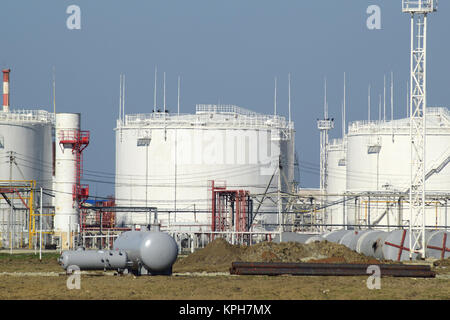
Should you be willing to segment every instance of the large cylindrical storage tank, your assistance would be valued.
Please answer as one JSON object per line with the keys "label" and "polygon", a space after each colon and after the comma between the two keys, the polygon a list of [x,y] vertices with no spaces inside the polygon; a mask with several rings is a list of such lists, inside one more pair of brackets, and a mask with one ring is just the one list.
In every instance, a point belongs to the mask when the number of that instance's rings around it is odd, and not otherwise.
{"label": "large cylindrical storage tank", "polygon": [[326,200],[329,205],[326,209],[326,222],[328,230],[335,230],[343,228],[346,222],[344,214],[343,193],[345,193],[346,187],[346,141],[342,139],[334,139],[328,146],[328,152],[327,171],[328,177],[326,190],[328,195]]}
{"label": "large cylindrical storage tank", "polygon": [[74,196],[74,186],[76,183],[77,157],[76,152],[73,152],[73,143],[67,143],[76,139],[75,132],[79,132],[80,128],[80,113],[56,113],[55,136],[55,174],[54,187],[55,195],[54,202],[55,208],[54,227],[56,236],[60,237],[60,244],[64,250],[73,245],[72,240],[72,235],[78,231],[79,225],[79,205],[77,200]]}
{"label": "large cylindrical storage tank", "polygon": [[[409,118],[391,121],[359,121],[349,124],[347,151],[347,191],[355,193],[366,192],[391,194],[408,191],[410,184],[410,137]],[[426,118],[427,133],[426,140],[426,193],[441,193],[450,191],[450,167],[449,163],[450,155],[450,114],[447,108],[428,108]],[[370,218],[370,223],[382,226],[393,225],[405,225],[409,219],[408,203],[393,197],[376,198],[374,195],[371,199],[359,199],[362,203],[358,206],[354,206],[354,212],[349,211],[348,220],[349,224],[367,224]],[[426,226],[443,226],[448,219],[445,208],[438,203],[430,200],[426,210]],[[363,220],[361,211],[365,212]]]}
{"label": "large cylindrical storage tank", "polygon": [[[52,188],[52,175],[53,171],[52,156],[52,142],[53,114],[40,110],[13,110],[9,112],[0,112],[0,156],[1,160],[0,165],[0,183],[2,187],[26,186],[33,184],[34,191],[33,198],[39,197],[36,191],[42,187],[48,190]],[[2,196],[0,203],[0,247],[23,247],[28,245],[29,217],[29,210],[25,210],[24,202],[28,204],[31,194],[27,192],[21,192],[20,197],[16,194],[13,196],[6,191],[5,195],[17,209],[11,212],[11,207]],[[43,205],[48,207],[52,205],[51,197],[43,194]],[[48,224],[48,218],[44,220],[43,228],[47,230],[52,227]]]}
{"label": "large cylindrical storage tank", "polygon": [[[288,182],[293,180],[294,155],[293,150],[293,124],[286,121],[283,117],[258,114],[235,106],[221,105],[198,105],[196,114],[177,115],[157,112],[150,114],[126,115],[124,121],[119,120],[116,130],[116,201],[118,206],[158,207],[158,216],[164,229],[169,228],[176,230],[176,224],[191,225],[191,230],[200,231],[211,231],[211,198],[210,181],[215,181],[216,186],[225,185],[228,190],[247,190],[254,194],[277,191],[278,183],[278,165],[279,159],[286,178],[281,178],[281,190],[286,191]],[[265,201],[259,210],[258,217],[262,227],[269,229],[277,226],[277,205],[270,201]],[[144,214],[134,213],[117,214],[118,225],[149,224],[151,218]]]}

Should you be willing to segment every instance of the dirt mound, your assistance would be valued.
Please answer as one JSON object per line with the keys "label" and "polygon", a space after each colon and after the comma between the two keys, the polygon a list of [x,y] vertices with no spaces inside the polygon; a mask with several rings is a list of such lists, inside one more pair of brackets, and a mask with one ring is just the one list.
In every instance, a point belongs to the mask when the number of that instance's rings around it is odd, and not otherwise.
{"label": "dirt mound", "polygon": [[433,264],[434,266],[445,267],[450,266],[450,258],[446,258],[448,259],[443,259],[434,261]]}
{"label": "dirt mound", "polygon": [[273,242],[263,242],[250,246],[238,246],[229,244],[226,240],[219,238],[210,243],[204,248],[199,250],[183,259],[176,262],[173,268],[173,272],[225,272],[229,270],[231,263],[235,261],[252,262],[293,262],[332,263],[364,263],[377,264],[382,262],[375,259],[358,253],[342,245],[325,241],[307,244],[292,242],[275,243]]}
{"label": "dirt mound", "polygon": [[176,262],[173,267],[173,272],[203,272],[201,271],[213,272],[228,271],[233,261],[239,261],[242,248],[239,246],[230,245],[226,240],[219,238],[213,241],[203,248]]}

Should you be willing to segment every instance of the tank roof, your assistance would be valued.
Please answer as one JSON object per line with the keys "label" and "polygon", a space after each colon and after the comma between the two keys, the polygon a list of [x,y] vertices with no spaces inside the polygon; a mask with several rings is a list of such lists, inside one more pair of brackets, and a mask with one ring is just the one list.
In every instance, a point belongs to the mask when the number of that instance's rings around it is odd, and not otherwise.
{"label": "tank roof", "polygon": [[235,127],[256,128],[273,128],[294,129],[294,123],[287,121],[285,117],[276,115],[266,115],[258,113],[233,105],[197,104],[195,114],[173,114],[166,112],[155,112],[144,114],[135,114],[125,115],[125,119],[119,119],[117,123],[117,128],[121,128],[125,127],[130,128],[135,127],[139,128],[146,127],[162,127],[166,128],[181,127],[226,127],[231,128]]}
{"label": "tank roof", "polygon": [[[393,131],[403,131],[407,129],[409,133],[410,118],[396,119],[398,120],[386,121],[373,120],[371,121],[354,121],[349,124],[348,132],[349,134],[370,133],[381,133],[385,131],[389,133]],[[446,132],[450,130],[450,112],[448,108],[444,107],[428,107],[426,111],[426,120],[427,130],[440,131]]]}

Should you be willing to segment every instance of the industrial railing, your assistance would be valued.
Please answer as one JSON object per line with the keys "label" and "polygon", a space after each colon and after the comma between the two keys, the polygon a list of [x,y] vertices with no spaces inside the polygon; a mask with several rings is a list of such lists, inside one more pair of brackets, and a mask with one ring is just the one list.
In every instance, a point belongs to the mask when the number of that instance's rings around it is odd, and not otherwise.
{"label": "industrial railing", "polygon": [[410,13],[419,12],[423,12],[421,13],[428,12],[433,12],[437,10],[437,0],[403,0],[402,3],[402,11],[405,12],[412,12]]}
{"label": "industrial railing", "polygon": [[55,123],[55,118],[54,113],[50,113],[44,110],[34,110],[16,109],[9,112],[0,111],[0,121],[23,121],[34,122]]}
{"label": "industrial railing", "polygon": [[[391,121],[385,121],[381,120],[369,121],[367,120],[350,122],[349,127],[349,133],[371,132],[392,131],[403,130],[408,129],[409,133],[409,124],[410,126],[409,118],[404,118]],[[442,107],[428,107],[426,112],[427,116],[432,116],[440,119],[438,121],[434,121],[428,117],[427,126],[427,130],[450,128],[450,113],[448,108]]]}
{"label": "industrial railing", "polygon": [[266,127],[275,128],[294,129],[294,125],[292,121],[290,122],[286,121],[285,117],[278,116],[254,114],[250,115],[218,113],[181,114],[159,113],[152,113],[148,114],[133,114],[125,116],[125,122],[123,123],[119,120],[117,123],[119,128],[126,126],[135,126],[158,125],[171,126],[175,125],[196,126],[206,126],[231,127]]}
{"label": "industrial railing", "polygon": [[225,113],[242,115],[249,116],[257,116],[261,114],[259,114],[250,110],[233,105],[228,105],[202,104],[197,104],[196,107],[196,114],[207,113]]}

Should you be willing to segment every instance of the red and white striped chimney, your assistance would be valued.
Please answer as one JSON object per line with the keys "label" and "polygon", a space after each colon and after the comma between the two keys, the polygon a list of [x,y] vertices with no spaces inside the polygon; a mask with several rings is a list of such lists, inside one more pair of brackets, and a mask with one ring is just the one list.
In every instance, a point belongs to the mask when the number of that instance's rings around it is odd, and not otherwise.
{"label": "red and white striped chimney", "polygon": [[3,111],[5,112],[9,112],[9,75],[11,70],[9,69],[4,69],[3,71],[2,69],[3,75]]}

